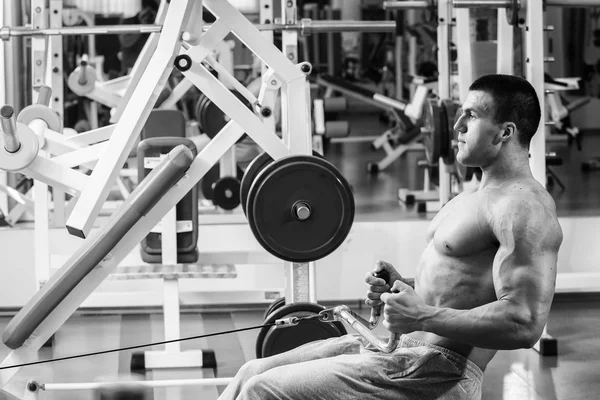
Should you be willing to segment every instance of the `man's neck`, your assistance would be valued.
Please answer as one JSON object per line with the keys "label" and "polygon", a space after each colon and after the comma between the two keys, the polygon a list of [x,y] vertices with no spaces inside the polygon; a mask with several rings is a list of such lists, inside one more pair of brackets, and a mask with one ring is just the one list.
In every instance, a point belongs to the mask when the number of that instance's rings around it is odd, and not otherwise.
{"label": "man's neck", "polygon": [[514,181],[520,179],[528,179],[533,177],[530,167],[529,162],[528,152],[524,151],[523,153],[514,153],[506,157],[499,156],[492,164],[482,168],[483,171],[482,178],[479,188],[482,189],[486,187],[496,187],[504,184],[508,181]]}

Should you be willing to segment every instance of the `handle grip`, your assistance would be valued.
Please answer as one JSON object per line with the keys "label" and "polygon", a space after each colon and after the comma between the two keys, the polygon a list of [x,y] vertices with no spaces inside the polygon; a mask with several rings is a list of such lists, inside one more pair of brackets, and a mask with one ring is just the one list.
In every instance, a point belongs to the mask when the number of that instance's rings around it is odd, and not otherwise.
{"label": "handle grip", "polygon": [[373,274],[373,275],[378,278],[384,279],[388,285],[392,286],[392,282],[390,282],[390,275],[388,271],[384,270],[381,271]]}

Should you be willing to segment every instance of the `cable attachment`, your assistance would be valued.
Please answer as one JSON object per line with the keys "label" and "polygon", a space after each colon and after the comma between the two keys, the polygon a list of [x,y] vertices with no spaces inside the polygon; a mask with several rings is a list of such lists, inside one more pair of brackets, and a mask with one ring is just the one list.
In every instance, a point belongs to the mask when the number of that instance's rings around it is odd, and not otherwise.
{"label": "cable attachment", "polygon": [[276,328],[281,328],[290,327],[298,325],[299,319],[298,317],[288,317],[290,318],[276,319],[275,324]]}
{"label": "cable attachment", "polygon": [[324,316],[321,311],[321,313],[308,316],[298,317],[290,317],[276,320],[275,323],[276,328],[280,328],[289,327],[295,326],[302,322],[313,320],[325,321]]}

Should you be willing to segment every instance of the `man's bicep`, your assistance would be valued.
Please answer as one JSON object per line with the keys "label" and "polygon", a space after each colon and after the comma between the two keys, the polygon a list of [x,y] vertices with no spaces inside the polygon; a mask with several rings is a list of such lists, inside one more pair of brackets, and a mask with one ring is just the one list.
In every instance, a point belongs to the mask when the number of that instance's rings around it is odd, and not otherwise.
{"label": "man's bicep", "polygon": [[500,245],[494,261],[493,270],[494,285],[498,299],[507,301],[523,313],[524,318],[543,319],[547,316],[554,293],[556,278],[558,248],[562,239],[560,228],[555,218],[550,218],[544,213],[529,213],[529,215],[516,218],[496,232]]}

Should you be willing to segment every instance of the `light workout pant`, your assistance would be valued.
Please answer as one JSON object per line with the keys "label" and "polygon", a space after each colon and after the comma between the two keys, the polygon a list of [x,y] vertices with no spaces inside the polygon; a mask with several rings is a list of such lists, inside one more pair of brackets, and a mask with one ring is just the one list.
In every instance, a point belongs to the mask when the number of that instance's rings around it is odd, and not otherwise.
{"label": "light workout pant", "polygon": [[481,385],[483,373],[477,365],[459,354],[441,347],[424,343],[406,336],[402,336],[397,349],[388,355],[374,348],[359,336],[347,335],[309,343],[285,353],[266,358],[249,361],[241,369],[218,400],[268,400],[272,399],[293,400],[308,399],[341,400],[368,400],[441,399],[456,400],[481,398]]}

